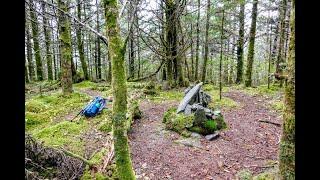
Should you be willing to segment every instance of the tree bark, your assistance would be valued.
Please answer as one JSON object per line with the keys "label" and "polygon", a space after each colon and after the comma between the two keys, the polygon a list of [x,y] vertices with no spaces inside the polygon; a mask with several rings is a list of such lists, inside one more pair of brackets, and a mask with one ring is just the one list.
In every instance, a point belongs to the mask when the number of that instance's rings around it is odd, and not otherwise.
{"label": "tree bark", "polygon": [[[61,59],[62,68],[61,70],[62,74],[61,81],[63,93],[65,95],[67,95],[73,92],[72,85],[72,72],[71,68],[72,58],[71,37],[71,31],[69,19],[63,12],[59,11],[59,32]],[[63,10],[63,11],[68,12],[68,6],[70,2],[69,0],[58,0],[58,7]]]}
{"label": "tree bark", "polygon": [[32,28],[33,40],[35,56],[36,63],[36,67],[37,79],[38,81],[42,81],[43,79],[43,75],[42,62],[40,53],[39,36],[39,30],[38,19],[35,11],[36,9],[36,7],[33,1],[34,0],[31,0],[29,1],[31,9],[30,10],[30,16],[32,20],[31,22]]}
{"label": "tree bark", "polygon": [[285,108],[283,116],[283,133],[281,139],[280,145],[279,162],[279,167],[281,179],[295,179],[295,0],[292,0],[290,26],[290,41],[288,55],[287,63],[288,63],[286,84],[285,85],[285,96],[284,100]]}
{"label": "tree bark", "polygon": [[26,35],[27,41],[26,39],[27,47],[27,55],[28,67],[29,79],[30,81],[34,81],[35,80],[35,76],[34,65],[32,59],[32,46],[31,42],[30,38],[31,40],[29,29],[29,23],[26,23]]}
{"label": "tree bark", "polygon": [[[85,62],[84,51],[82,36],[81,28],[79,25],[76,30],[77,41],[79,56],[82,68],[84,74],[84,78],[85,80],[89,80],[88,70],[86,60]],[[80,0],[77,0],[77,15],[79,20],[81,21],[81,5]]]}
{"label": "tree bark", "polygon": [[252,20],[250,30],[249,44],[248,53],[247,63],[246,75],[245,86],[247,87],[251,87],[252,85],[252,70],[254,58],[254,51],[255,41],[256,29],[257,11],[258,0],[253,0],[252,16]]}
{"label": "tree bark", "polygon": [[51,45],[51,29],[46,27],[50,25],[49,24],[48,21],[46,17],[46,7],[44,2],[42,2],[41,7],[42,5],[43,21],[43,28],[45,37],[46,51],[47,68],[48,80],[53,80],[53,76],[52,61],[52,55],[50,47]]}
{"label": "tree bark", "polygon": [[[95,37],[98,39],[96,39],[97,43],[97,50],[96,48],[97,52],[97,79],[101,79],[102,75],[101,77],[101,51],[100,42],[100,38],[99,36]],[[97,30],[96,30],[99,34],[100,29],[99,14],[99,5],[98,0],[96,0],[97,16],[96,22],[97,24]]]}
{"label": "tree bark", "polygon": [[220,48],[220,55],[219,70],[219,98],[221,101],[222,97],[222,53],[223,47],[224,31],[224,8],[222,11],[221,31],[220,42],[221,47]]}
{"label": "tree bark", "polygon": [[[286,12],[287,4],[287,0],[283,0],[281,1],[280,12],[280,37],[278,49],[278,52],[276,66],[276,73],[278,74],[282,74],[283,72],[283,68],[282,64],[285,62],[284,57],[284,52],[283,52],[285,40],[285,22]],[[283,80],[280,80],[280,86],[281,88],[283,84]]]}
{"label": "tree bark", "polygon": [[210,12],[210,0],[207,0],[207,14],[206,21],[205,38],[205,45],[204,45],[205,47],[204,60],[202,72],[202,82],[205,83],[206,76],[206,72],[208,57],[208,34],[209,28]]}
{"label": "tree bark", "polygon": [[242,82],[243,78],[243,54],[244,36],[244,22],[245,2],[243,1],[244,2],[239,2],[241,3],[240,6],[239,23],[239,35],[237,51],[237,72],[236,83],[239,84]]}
{"label": "tree bark", "polygon": [[197,33],[196,48],[196,55],[195,70],[195,75],[194,80],[197,81],[198,79],[198,72],[199,56],[199,44],[200,36],[199,38],[200,34],[200,29],[199,25],[200,21],[200,0],[198,0],[198,9],[197,22],[196,26],[197,30],[196,29]]}
{"label": "tree bark", "polygon": [[125,61],[124,59],[125,47],[123,47],[123,42],[120,35],[120,30],[118,22],[118,8],[117,0],[104,0],[106,21],[107,36],[109,40],[109,44],[108,49],[112,63],[112,87],[114,99],[113,102],[113,116],[112,120],[114,140],[115,156],[117,171],[120,179],[128,180],[135,179],[134,170],[133,172],[132,163],[130,157],[126,125],[127,121],[126,117],[127,109],[127,89],[125,73]]}

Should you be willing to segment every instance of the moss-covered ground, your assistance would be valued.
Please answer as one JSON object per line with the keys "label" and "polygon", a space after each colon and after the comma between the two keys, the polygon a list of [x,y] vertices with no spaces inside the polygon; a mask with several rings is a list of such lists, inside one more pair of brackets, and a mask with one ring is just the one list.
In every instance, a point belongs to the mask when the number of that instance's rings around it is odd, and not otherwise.
{"label": "moss-covered ground", "polygon": [[[106,135],[112,131],[111,116],[112,112],[111,108],[111,104],[107,105],[108,109],[104,109],[102,113],[93,118],[78,117],[74,121],[70,121],[92,98],[93,95],[97,94],[106,97],[112,95],[112,90],[109,84],[103,83],[96,83],[88,81],[84,81],[73,85],[74,93],[68,96],[63,96],[56,81],[47,82],[43,82],[31,83],[26,85],[26,94],[30,94],[26,97],[25,108],[25,127],[27,132],[40,141],[43,141],[46,146],[50,146],[58,148],[61,147],[81,156],[85,156],[86,148],[85,134],[89,131],[97,131]],[[139,103],[141,99],[145,99],[150,100],[154,103],[159,104],[168,101],[173,101],[180,102],[184,96],[184,88],[166,90],[162,90],[161,85],[155,85],[151,88],[149,82],[136,82],[138,83],[127,82],[130,106],[128,115],[143,116],[139,109]],[[233,90],[238,90],[253,96],[258,95],[272,97],[269,103],[271,108],[278,111],[283,111],[283,104],[279,87],[273,86],[269,89],[265,86],[259,86],[255,88],[246,88],[239,86],[223,87],[223,92],[227,92]],[[224,97],[220,101],[218,87],[209,84],[205,84],[202,89],[212,96],[212,100],[209,106],[215,110],[220,109],[230,109],[242,106],[230,98]],[[116,176],[115,172],[114,164],[107,167],[107,174],[101,174],[97,173],[93,176],[88,168],[83,175],[83,179],[90,179],[94,178],[99,179],[112,179]],[[172,128],[177,131],[181,131],[184,135],[188,136],[190,134],[185,131],[189,121],[184,118],[179,117],[173,122],[183,126],[179,126]],[[90,156],[89,160],[98,164],[102,161],[103,154],[107,153],[103,146]],[[216,128],[217,124],[209,121],[208,128]],[[39,89],[40,85],[48,89],[39,94]],[[150,94],[144,92],[147,88],[155,92]]]}

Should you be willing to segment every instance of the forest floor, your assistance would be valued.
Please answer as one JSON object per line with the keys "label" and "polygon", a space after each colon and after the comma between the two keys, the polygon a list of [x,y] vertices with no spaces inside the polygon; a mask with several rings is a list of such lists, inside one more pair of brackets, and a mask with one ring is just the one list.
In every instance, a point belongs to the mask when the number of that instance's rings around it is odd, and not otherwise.
{"label": "forest floor", "polygon": [[[210,84],[202,88],[213,97],[213,106],[221,110],[227,124],[228,128],[220,133],[220,137],[213,141],[208,141],[203,137],[197,139],[198,147],[185,146],[176,142],[185,138],[174,132],[165,130],[162,122],[163,114],[168,108],[177,106],[183,97],[183,89],[174,89],[169,91],[157,90],[158,94],[153,96],[147,95],[141,95],[143,88],[143,83],[128,83],[128,92],[129,100],[138,96],[140,109],[143,113],[142,119],[135,120],[129,133],[129,141],[134,169],[138,179],[235,179],[237,172],[244,169],[248,169],[255,174],[259,173],[276,165],[277,161],[278,146],[280,138],[281,128],[272,124],[258,122],[258,120],[265,120],[281,124],[281,113],[283,106],[281,99],[283,94],[277,89],[267,90],[265,86],[256,88],[243,88],[239,86],[225,87],[222,100],[218,100],[218,89]],[[77,118],[77,123],[70,121],[93,97],[99,95],[105,97],[112,95],[111,87],[101,83],[85,82],[74,84],[75,93],[69,97],[62,97],[59,88],[54,88],[40,96],[38,92],[39,85],[29,84],[26,91],[26,132],[30,134],[48,146],[62,147],[87,159],[96,161],[99,169],[103,165],[105,156],[110,155],[111,123],[111,104],[107,104],[109,108],[93,119]],[[83,179],[91,179],[95,177],[95,172],[86,170]],[[112,176],[112,167],[108,167],[101,172],[105,176]]]}
{"label": "forest floor", "polygon": [[140,103],[140,108],[143,112],[143,118],[135,123],[129,136],[133,162],[135,171],[141,179],[235,179],[237,172],[243,169],[249,169],[255,175],[264,171],[268,168],[272,168],[277,162],[278,152],[278,146],[280,139],[281,128],[273,124],[258,122],[258,120],[265,120],[281,124],[281,118],[277,112],[271,110],[266,106],[267,102],[271,98],[265,98],[256,95],[252,96],[238,90],[231,90],[222,96],[228,97],[240,104],[241,107],[225,110],[223,107],[221,110],[229,129],[223,131],[218,139],[213,141],[207,141],[203,136],[199,139],[201,147],[190,147],[175,143],[176,140],[181,139],[180,135],[174,132],[165,130],[162,120],[164,112],[169,108],[178,105],[180,101],[173,101],[161,103],[156,103],[146,100]]}

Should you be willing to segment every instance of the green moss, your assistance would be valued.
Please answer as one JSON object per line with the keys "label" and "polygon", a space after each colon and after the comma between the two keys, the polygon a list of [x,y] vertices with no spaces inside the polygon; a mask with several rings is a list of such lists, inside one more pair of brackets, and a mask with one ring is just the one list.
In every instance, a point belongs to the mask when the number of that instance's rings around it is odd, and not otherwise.
{"label": "green moss", "polygon": [[99,151],[100,152],[95,153],[90,160],[90,162],[91,162],[96,165],[100,164],[102,162],[103,158],[107,153],[107,149],[103,148]]}
{"label": "green moss", "polygon": [[63,121],[55,125],[38,130],[38,131],[33,133],[35,138],[39,139],[39,140],[44,142],[45,145],[50,146],[61,147],[66,146],[73,152],[77,154],[83,154],[83,142],[80,140],[79,135],[86,130],[88,126],[86,122],[87,121],[81,121],[78,123],[71,122],[67,121]]}
{"label": "green moss", "polygon": [[226,129],[227,127],[227,125],[225,121],[224,122],[224,118],[220,113],[217,118],[214,119],[217,125],[217,129],[221,130],[222,129]]}
{"label": "green moss", "polygon": [[251,171],[247,169],[242,169],[244,170],[239,171],[236,176],[239,180],[252,180],[253,176],[252,177],[252,172]]}
{"label": "green moss", "polygon": [[215,132],[213,131],[217,130],[217,126],[216,122],[212,120],[209,120],[204,123],[204,128],[208,131]]}
{"label": "green moss", "polygon": [[284,111],[284,102],[281,100],[273,100],[269,102],[271,108],[277,111],[282,112]]}
{"label": "green moss", "polygon": [[158,96],[154,96],[150,97],[150,101],[151,100],[156,103],[160,103],[166,101],[173,101],[173,100],[177,101],[181,101],[183,99],[184,95],[185,94],[181,91],[176,89],[172,89],[172,90],[165,91],[161,91],[156,95]]}
{"label": "green moss", "polygon": [[26,120],[26,130],[29,131],[40,128],[40,129],[46,127],[52,120],[57,118],[73,110],[77,109],[76,111],[80,110],[90,99],[87,95],[78,93],[73,93],[68,96],[64,96],[60,93],[52,93],[51,95],[43,96],[36,96],[26,101],[26,111],[25,113],[26,117],[25,122]]}
{"label": "green moss", "polygon": [[86,88],[97,87],[97,83],[96,83],[89,81],[82,81],[82,82],[74,84],[74,87],[79,88]]}
{"label": "green moss", "polygon": [[222,97],[221,101],[219,98],[219,91],[216,87],[218,86],[206,85],[204,86],[208,88],[206,89],[212,89],[208,91],[204,91],[207,92],[210,96],[211,94],[212,99],[210,103],[209,104],[209,108],[213,109],[213,110],[217,108],[219,109],[223,108],[227,110],[227,109],[231,109],[235,108],[240,107],[240,104],[231,99],[227,97]]}
{"label": "green moss", "polygon": [[179,133],[179,134],[183,134],[182,133],[186,135],[185,131],[189,128],[193,126],[193,115],[186,116],[186,115],[176,113],[176,108],[170,108],[164,115],[163,121],[165,124],[167,129],[175,131]]}

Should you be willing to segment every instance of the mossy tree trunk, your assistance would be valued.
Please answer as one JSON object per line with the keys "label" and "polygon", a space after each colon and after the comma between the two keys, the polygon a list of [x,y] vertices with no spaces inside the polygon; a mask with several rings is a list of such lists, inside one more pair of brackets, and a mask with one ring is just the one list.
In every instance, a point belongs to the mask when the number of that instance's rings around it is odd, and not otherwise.
{"label": "mossy tree trunk", "polygon": [[26,23],[26,37],[27,54],[28,67],[29,79],[30,81],[34,81],[35,79],[34,62],[33,64],[32,57],[32,47],[30,34],[29,29],[29,23]]}
{"label": "mossy tree trunk", "polygon": [[47,68],[48,80],[53,80],[53,74],[52,61],[53,57],[52,59],[53,54],[52,54],[50,46],[51,46],[51,29],[46,27],[49,27],[49,25],[48,21],[46,17],[46,6],[45,2],[42,2],[41,7],[42,5],[42,12],[44,16],[43,17],[43,29],[45,37],[46,51]]}
{"label": "mossy tree trunk", "polygon": [[[80,59],[82,69],[84,74],[84,78],[85,80],[89,80],[88,70],[86,60],[85,62],[84,51],[82,36],[82,33],[81,28],[79,25],[76,30],[77,42],[78,48]],[[81,5],[80,0],[77,0],[77,15],[79,20],[81,21]]]}
{"label": "mossy tree trunk", "polygon": [[173,24],[171,24],[173,20],[172,21],[174,10],[174,4],[172,0],[166,0],[165,4],[166,6],[165,14],[166,20],[166,62],[166,73],[167,73],[166,77],[170,87],[171,86],[173,85],[174,74],[173,76],[173,65],[174,65],[173,61],[174,57],[172,56],[176,53],[172,52],[174,49],[174,48],[172,43],[174,42],[173,38]]}
{"label": "mossy tree trunk", "polygon": [[33,1],[34,0],[31,0],[29,1],[31,9],[30,10],[30,18],[33,20],[31,21],[33,40],[34,50],[35,54],[36,66],[37,79],[38,81],[42,81],[43,79],[43,73],[41,57],[40,53],[39,36],[39,29],[38,20],[35,10],[36,12],[36,7]]}
{"label": "mossy tree trunk", "polygon": [[[287,5],[287,0],[283,0],[281,1],[280,12],[280,36],[278,50],[276,66],[276,72],[277,74],[281,74],[283,73],[283,69],[282,64],[283,63],[285,62],[284,57],[284,53],[283,48],[284,50],[285,36],[285,21]],[[282,87],[283,83],[283,82],[282,78],[279,82],[280,83],[280,87]]]}
{"label": "mossy tree trunk", "polygon": [[[97,48],[96,46],[97,54],[96,54],[97,56],[97,79],[101,79],[102,75],[101,77],[101,52],[100,39],[97,35],[96,39],[97,43],[96,41]],[[96,29],[98,33],[100,30],[99,14],[99,5],[98,0],[96,0],[96,4],[97,12],[96,16],[97,16],[96,22],[97,24],[97,29]]]}
{"label": "mossy tree trunk", "polygon": [[125,63],[124,56],[125,50],[123,46],[123,42],[120,35],[120,31],[117,16],[118,18],[118,7],[117,0],[104,0],[106,20],[107,35],[109,42],[108,49],[112,63],[112,86],[114,99],[113,102],[113,120],[112,118],[115,153],[115,156],[117,171],[121,180],[130,179],[135,179],[134,172],[132,168],[132,163],[130,157],[128,142],[127,131],[125,125],[127,121],[126,117],[127,109],[127,90],[125,70]]}
{"label": "mossy tree trunk", "polygon": [[278,44],[279,28],[280,23],[278,22],[277,21],[276,28],[274,34],[275,38],[274,36],[272,51],[271,56],[272,56],[271,61],[272,65],[274,65],[276,61],[277,43]]}
{"label": "mossy tree trunk", "polygon": [[254,57],[254,52],[255,40],[256,30],[257,12],[258,0],[253,0],[252,15],[251,25],[250,29],[248,54],[247,61],[246,77],[245,84],[246,87],[251,87],[252,85],[252,72]]}
{"label": "mossy tree trunk", "polygon": [[290,34],[288,55],[287,64],[288,62],[287,74],[287,78],[285,88],[285,95],[284,99],[285,107],[283,118],[283,133],[281,138],[280,147],[279,166],[281,179],[294,179],[295,175],[295,0],[292,0],[291,16],[290,23]]}
{"label": "mossy tree trunk", "polygon": [[202,73],[202,82],[205,83],[206,75],[207,64],[208,58],[208,36],[209,28],[210,12],[210,0],[207,0],[207,14],[206,21],[205,38],[205,42],[204,49],[205,47],[204,59]]}
{"label": "mossy tree trunk", "polygon": [[200,0],[196,1],[198,2],[198,11],[197,20],[196,29],[197,33],[196,46],[196,60],[195,65],[194,80],[197,81],[198,79],[198,72],[199,56],[199,48],[200,36],[199,38],[200,34],[200,29],[199,25],[200,21]]}
{"label": "mossy tree trunk", "polygon": [[237,46],[237,70],[236,83],[239,84],[242,82],[243,78],[243,55],[244,37],[244,21],[245,5],[245,1],[240,1],[240,5],[239,22],[239,37]]}
{"label": "mossy tree trunk", "polygon": [[[73,92],[72,85],[72,72],[71,67],[72,59],[71,38],[71,31],[69,19],[66,14],[62,13],[64,12],[59,11],[59,33],[61,60],[61,74],[62,72],[61,80],[63,95],[67,95]],[[68,6],[70,2],[69,0],[58,0],[58,7],[65,12],[68,12]]]}

